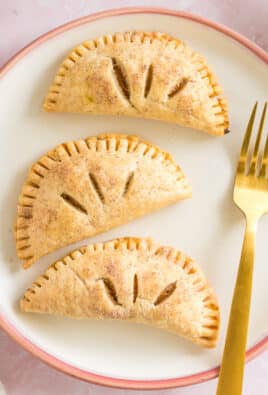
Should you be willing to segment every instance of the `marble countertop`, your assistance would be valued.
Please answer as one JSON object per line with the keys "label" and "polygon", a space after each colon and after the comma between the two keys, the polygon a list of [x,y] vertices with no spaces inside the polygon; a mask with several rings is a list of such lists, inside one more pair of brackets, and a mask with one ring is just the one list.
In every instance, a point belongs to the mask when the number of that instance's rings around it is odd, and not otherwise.
{"label": "marble countertop", "polygon": [[[56,27],[73,19],[95,12],[111,8],[117,8],[129,6],[150,6],[171,8],[195,13],[226,25],[243,34],[263,48],[268,52],[268,0],[182,0],[132,1],[84,0],[8,0],[10,1],[0,0],[0,66],[4,64],[13,54],[38,36]],[[107,389],[86,383],[67,376],[47,366],[21,348],[0,329],[0,395],[43,395],[47,394],[54,395],[92,395],[96,394],[111,395],[119,392],[130,395],[132,391]],[[244,395],[266,395],[268,384],[268,353],[267,351],[256,359],[248,364],[245,371]],[[151,391],[152,395],[207,395],[215,393],[216,379],[212,381],[190,387],[171,390],[157,391]]]}

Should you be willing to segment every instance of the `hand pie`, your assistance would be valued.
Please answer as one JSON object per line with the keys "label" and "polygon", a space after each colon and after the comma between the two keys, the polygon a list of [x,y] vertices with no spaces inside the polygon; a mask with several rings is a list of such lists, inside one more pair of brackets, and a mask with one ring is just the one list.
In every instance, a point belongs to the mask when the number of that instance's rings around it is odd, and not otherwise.
{"label": "hand pie", "polygon": [[170,331],[204,347],[214,347],[217,341],[219,326],[219,310],[216,298],[200,269],[191,259],[175,249],[170,247],[162,247],[148,239],[126,238],[103,243],[85,246],[65,257],[48,268],[44,275],[40,276],[25,293],[20,303],[21,311],[28,312],[56,314],[77,318],[118,319],[148,324]]}
{"label": "hand pie", "polygon": [[28,267],[40,257],[54,250],[102,232],[190,196],[191,190],[183,174],[170,155],[162,151],[157,146],[141,141],[138,137],[122,135],[103,135],[60,145],[43,157],[32,166],[19,198],[18,211],[15,231],[17,254],[24,262],[24,268]]}
{"label": "hand pie", "polygon": [[213,135],[222,135],[228,132],[228,118],[226,101],[221,95],[221,88],[216,81],[213,73],[202,56],[194,52],[182,42],[164,33],[139,32],[135,31],[104,36],[96,40],[87,41],[75,48],[62,63],[50,88],[44,103],[45,111],[97,114],[123,115],[154,119],[176,123],[184,126],[202,130]]}

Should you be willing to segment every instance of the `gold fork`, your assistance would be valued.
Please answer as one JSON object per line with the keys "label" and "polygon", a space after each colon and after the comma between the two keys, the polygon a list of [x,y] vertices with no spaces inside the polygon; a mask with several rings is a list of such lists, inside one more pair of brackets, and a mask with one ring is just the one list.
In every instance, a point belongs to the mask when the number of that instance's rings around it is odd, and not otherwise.
{"label": "gold fork", "polygon": [[229,319],[228,327],[218,384],[216,395],[241,395],[242,393],[244,366],[250,307],[255,247],[255,242],[257,223],[261,216],[268,212],[268,182],[267,175],[268,153],[268,135],[266,139],[263,155],[261,155],[260,145],[266,112],[267,107],[267,103],[264,105],[256,139],[252,156],[249,151],[250,140],[253,128],[257,107],[257,102],[252,111],[245,135],[239,159],[235,181],[233,198],[235,203],[241,210],[244,214],[246,219],[246,227],[244,239],[236,282]]}

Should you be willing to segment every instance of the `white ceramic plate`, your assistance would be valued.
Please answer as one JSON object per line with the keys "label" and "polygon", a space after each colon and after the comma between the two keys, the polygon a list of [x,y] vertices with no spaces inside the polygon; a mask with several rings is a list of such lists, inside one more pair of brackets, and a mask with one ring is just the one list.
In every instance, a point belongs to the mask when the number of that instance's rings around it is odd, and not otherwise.
{"label": "white ceramic plate", "polygon": [[[94,382],[131,388],[158,388],[193,383],[213,376],[220,362],[228,313],[241,247],[244,225],[243,217],[232,201],[233,178],[244,129],[254,101],[267,99],[268,89],[268,73],[264,52],[240,37],[252,51],[225,34],[215,30],[215,25],[187,16],[165,11],[112,11],[114,12],[89,17],[49,34],[27,49],[5,68],[1,82],[0,111],[0,170],[1,178],[0,201],[1,232],[0,267],[1,290],[0,311],[2,326],[25,347],[46,361],[66,372]],[[27,271],[22,270],[16,256],[12,230],[15,216],[17,197],[26,176],[28,167],[44,153],[63,141],[84,138],[101,132],[118,132],[136,134],[170,152],[181,166],[193,186],[193,198],[91,239],[91,243],[121,236],[150,236],[163,243],[175,246],[196,259],[218,294],[222,318],[220,341],[216,350],[203,350],[167,333],[148,327],[122,322],[77,321],[46,316],[21,314],[18,309],[18,300],[32,280],[52,262],[75,247],[69,247],[52,254]],[[94,38],[104,34],[132,29],[162,31],[184,40],[195,50],[205,55],[224,88],[230,107],[231,133],[221,138],[213,138],[203,133],[156,121],[115,117],[48,114],[41,111],[42,101],[59,64],[72,47],[86,39]],[[248,344],[252,354],[260,350],[267,342],[268,312],[268,253],[267,249],[268,217],[261,221],[258,232],[257,253]]]}

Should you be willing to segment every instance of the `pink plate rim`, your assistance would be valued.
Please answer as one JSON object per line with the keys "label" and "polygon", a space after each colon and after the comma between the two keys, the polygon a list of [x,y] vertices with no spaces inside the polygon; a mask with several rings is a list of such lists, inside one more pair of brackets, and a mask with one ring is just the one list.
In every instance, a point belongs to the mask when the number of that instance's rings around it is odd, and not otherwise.
{"label": "pink plate rim", "polygon": [[[95,374],[78,368],[60,360],[49,354],[33,343],[15,328],[13,324],[0,312],[0,325],[17,343],[47,364],[66,374],[92,383],[116,388],[133,389],[164,389],[190,385],[200,383],[211,379],[217,377],[219,371],[218,367],[192,375],[177,378],[158,380],[131,380],[115,378]],[[47,40],[54,37],[59,34],[81,25],[92,21],[109,17],[130,14],[149,13],[173,16],[190,20],[209,27],[226,35],[245,47],[256,55],[261,60],[268,64],[268,53],[245,37],[229,28],[206,19],[189,13],[162,8],[146,7],[129,7],[127,8],[113,9],[93,14],[74,20],[54,29],[38,38],[14,55],[0,70],[0,77],[2,77],[22,58],[29,52]],[[267,336],[247,351],[246,356],[247,361],[255,357],[262,352],[268,347],[268,336]]]}

